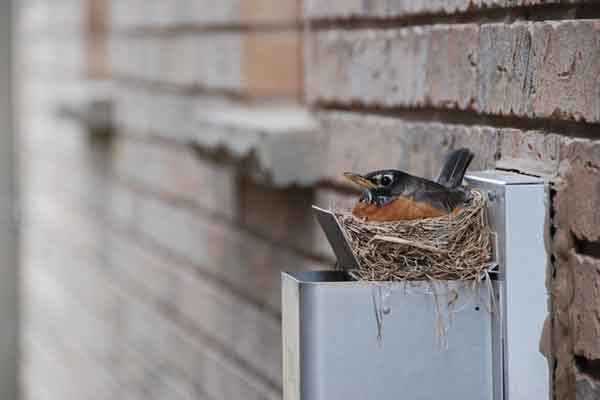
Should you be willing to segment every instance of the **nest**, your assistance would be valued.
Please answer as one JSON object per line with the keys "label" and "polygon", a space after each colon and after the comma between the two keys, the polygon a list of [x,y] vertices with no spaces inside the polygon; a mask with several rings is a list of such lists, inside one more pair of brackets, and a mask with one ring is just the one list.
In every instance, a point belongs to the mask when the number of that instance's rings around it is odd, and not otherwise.
{"label": "nest", "polygon": [[470,201],[458,212],[447,216],[409,221],[385,222],[365,221],[352,215],[349,211],[338,211],[336,215],[348,238],[352,249],[361,268],[349,272],[355,279],[364,281],[471,280],[480,281],[487,275],[491,253],[490,231],[488,226],[486,212],[486,199],[480,192],[473,190]]}

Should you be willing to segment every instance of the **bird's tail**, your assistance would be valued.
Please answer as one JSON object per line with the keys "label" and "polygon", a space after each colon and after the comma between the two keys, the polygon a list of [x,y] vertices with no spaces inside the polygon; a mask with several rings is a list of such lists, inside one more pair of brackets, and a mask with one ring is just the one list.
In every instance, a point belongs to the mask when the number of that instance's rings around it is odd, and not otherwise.
{"label": "bird's tail", "polygon": [[438,183],[449,188],[455,188],[461,184],[466,171],[474,157],[474,155],[468,148],[463,148],[451,152],[447,157],[437,179]]}

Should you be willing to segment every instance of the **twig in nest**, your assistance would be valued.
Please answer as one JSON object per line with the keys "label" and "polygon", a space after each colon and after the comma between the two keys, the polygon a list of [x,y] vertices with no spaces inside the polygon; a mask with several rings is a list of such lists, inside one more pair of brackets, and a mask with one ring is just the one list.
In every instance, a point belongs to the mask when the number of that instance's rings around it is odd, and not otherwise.
{"label": "twig in nest", "polygon": [[401,244],[418,248],[436,253],[443,254],[447,254],[447,251],[423,244],[395,237],[376,235],[372,240],[378,240],[385,241],[393,243]]}
{"label": "twig in nest", "polygon": [[349,271],[356,279],[372,281],[419,280],[471,280],[480,281],[485,276],[491,252],[490,232],[487,222],[485,196],[476,191],[472,191],[472,199],[457,214],[440,217],[408,221],[383,222],[365,221],[355,217],[347,210],[338,211],[336,215],[341,225],[345,230],[350,242],[351,247],[360,265],[360,269]]}

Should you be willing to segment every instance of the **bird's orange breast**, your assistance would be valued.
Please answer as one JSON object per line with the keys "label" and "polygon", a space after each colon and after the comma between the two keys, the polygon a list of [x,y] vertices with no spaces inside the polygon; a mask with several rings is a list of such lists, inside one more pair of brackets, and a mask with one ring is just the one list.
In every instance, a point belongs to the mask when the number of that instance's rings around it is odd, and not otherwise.
{"label": "bird's orange breast", "polygon": [[358,202],[352,211],[353,215],[366,220],[377,221],[412,220],[417,219],[437,217],[449,214],[446,211],[440,210],[426,203],[420,202],[416,202],[406,197],[401,196],[389,203],[381,206],[370,203]]}

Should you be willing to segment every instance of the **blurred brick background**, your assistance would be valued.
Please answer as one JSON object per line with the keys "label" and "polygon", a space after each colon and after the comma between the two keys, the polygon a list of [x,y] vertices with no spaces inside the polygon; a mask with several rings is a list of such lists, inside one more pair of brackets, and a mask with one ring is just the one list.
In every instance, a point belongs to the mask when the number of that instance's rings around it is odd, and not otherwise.
{"label": "blurred brick background", "polygon": [[466,145],[478,153],[473,168],[502,168],[545,177],[551,182],[548,286],[552,293],[544,353],[555,356],[555,399],[600,399],[600,133],[600,8],[590,1],[474,0],[236,0],[23,0],[17,3],[15,28],[17,115],[23,220],[21,290],[22,314],[22,390],[27,399],[279,399],[281,386],[279,271],[332,268],[333,257],[310,213],[310,203],[327,206],[349,202],[354,196],[338,177],[342,171],[394,167],[430,177],[438,171],[440,158],[451,149]]}

